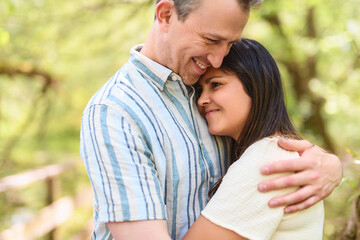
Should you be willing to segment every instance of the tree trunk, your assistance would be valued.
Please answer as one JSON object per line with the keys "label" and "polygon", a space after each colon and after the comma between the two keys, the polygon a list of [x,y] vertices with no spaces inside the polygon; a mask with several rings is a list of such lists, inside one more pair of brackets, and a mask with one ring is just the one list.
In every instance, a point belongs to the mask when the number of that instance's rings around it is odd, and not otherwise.
{"label": "tree trunk", "polygon": [[357,196],[354,201],[353,205],[353,209],[351,218],[348,221],[341,235],[340,239],[343,240],[360,240],[360,196]]}

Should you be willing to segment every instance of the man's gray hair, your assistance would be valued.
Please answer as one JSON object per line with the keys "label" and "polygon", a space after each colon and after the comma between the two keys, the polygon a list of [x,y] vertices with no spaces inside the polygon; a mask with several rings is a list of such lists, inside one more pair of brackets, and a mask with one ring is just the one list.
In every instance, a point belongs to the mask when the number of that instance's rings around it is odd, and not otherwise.
{"label": "man's gray hair", "polygon": [[[208,1],[206,0],[173,0],[174,4],[176,10],[178,15],[178,19],[182,21],[186,19],[186,18],[191,12],[195,10],[201,5],[201,1]],[[248,11],[251,7],[256,5],[262,2],[262,0],[237,0],[239,4],[243,7],[244,10]],[[160,2],[160,0],[157,0],[156,3]]]}

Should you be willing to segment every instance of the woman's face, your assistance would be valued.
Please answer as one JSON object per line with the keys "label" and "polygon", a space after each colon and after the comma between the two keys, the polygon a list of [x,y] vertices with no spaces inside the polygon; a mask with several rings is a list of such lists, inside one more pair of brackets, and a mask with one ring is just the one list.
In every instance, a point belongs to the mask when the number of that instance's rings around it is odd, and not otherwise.
{"label": "woman's face", "polygon": [[206,120],[208,124],[209,132],[214,135],[229,136],[236,140],[238,139],[249,115],[251,107],[251,100],[245,91],[242,83],[235,73],[226,73],[219,69],[212,68],[207,71],[206,74],[202,76],[198,83],[200,86],[198,90],[201,94],[197,103],[198,108],[201,114]]}

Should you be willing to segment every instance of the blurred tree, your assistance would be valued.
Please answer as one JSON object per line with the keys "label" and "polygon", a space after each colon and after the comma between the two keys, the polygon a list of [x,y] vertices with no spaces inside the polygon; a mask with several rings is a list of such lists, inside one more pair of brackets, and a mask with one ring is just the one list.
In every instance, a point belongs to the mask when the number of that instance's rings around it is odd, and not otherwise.
{"label": "blurred tree", "polygon": [[[62,154],[69,151],[78,154],[78,136],[81,113],[91,95],[126,61],[130,49],[134,44],[143,42],[153,19],[153,1],[146,0],[140,1],[102,1],[98,0],[90,1],[45,1],[41,0],[23,1],[13,1],[7,0],[0,3],[0,132],[0,165],[7,166],[8,171],[0,174],[5,175],[12,171],[10,167],[16,168],[22,166],[26,168],[45,162],[29,160],[39,152],[49,152]],[[29,161],[27,166],[24,161],[25,156]],[[24,150],[17,152],[15,146]]]}
{"label": "blurred tree", "polygon": [[[305,137],[316,142],[332,152],[337,152],[349,146],[356,147],[360,141],[359,134],[360,129],[354,126],[345,130],[344,118],[348,126],[356,123],[360,116],[357,105],[360,101],[358,92],[359,86],[359,76],[360,54],[358,45],[360,38],[360,25],[359,10],[353,7],[358,1],[348,1],[344,4],[336,0],[324,1],[318,0],[296,1],[283,1],[264,1],[260,9],[253,11],[253,15],[245,34],[262,42],[267,46],[282,68],[289,95],[289,107],[296,124]],[[343,136],[338,136],[340,131]]]}

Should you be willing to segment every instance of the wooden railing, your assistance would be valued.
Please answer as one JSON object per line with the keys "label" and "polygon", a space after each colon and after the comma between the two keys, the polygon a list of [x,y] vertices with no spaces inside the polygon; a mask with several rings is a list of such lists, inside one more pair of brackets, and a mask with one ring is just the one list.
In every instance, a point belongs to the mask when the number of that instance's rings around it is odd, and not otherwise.
{"label": "wooden railing", "polygon": [[[73,170],[76,164],[70,163],[65,164],[58,164],[50,165],[37,169],[6,177],[0,180],[0,194],[12,190],[24,188],[38,181],[45,181],[47,194],[46,202],[47,206],[42,209],[30,220],[23,223],[17,223],[9,228],[0,233],[0,240],[15,239],[32,240],[47,235],[49,239],[53,240],[62,239],[57,232],[57,228],[68,220],[73,215],[74,211],[77,207],[91,204],[92,192],[90,188],[83,189],[77,192],[75,196],[66,196],[59,199],[60,189],[60,180],[59,176],[66,171]],[[71,238],[75,240],[88,239],[90,234],[92,221],[90,220],[84,227],[84,231]]]}

